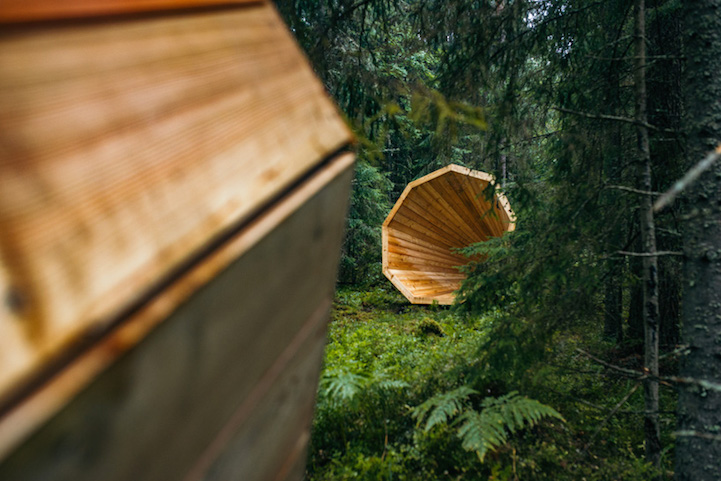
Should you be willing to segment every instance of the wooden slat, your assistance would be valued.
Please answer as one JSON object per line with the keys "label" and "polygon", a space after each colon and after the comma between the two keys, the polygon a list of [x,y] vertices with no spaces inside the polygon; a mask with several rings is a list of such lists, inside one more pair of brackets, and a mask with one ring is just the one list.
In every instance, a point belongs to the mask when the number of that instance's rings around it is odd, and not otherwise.
{"label": "wooden slat", "polygon": [[457,213],[464,221],[466,226],[472,230],[473,236],[466,239],[466,245],[485,240],[489,237],[489,232],[485,223],[479,222],[481,216],[476,212],[474,200],[467,193],[459,183],[455,182],[456,173],[450,173],[439,179],[434,185],[443,185],[446,189],[445,197]]}
{"label": "wooden slat", "polygon": [[388,238],[390,243],[395,241],[402,242],[404,245],[415,246],[420,250],[428,250],[433,251],[440,250],[444,252],[448,252],[452,255],[461,258],[465,258],[460,255],[453,254],[450,247],[444,248],[441,246],[436,245],[418,238],[418,237],[412,235],[394,228],[388,228],[387,231],[392,231],[392,236]]}
{"label": "wooden slat", "polygon": [[506,231],[506,226],[502,224],[501,214],[495,203],[486,201],[486,195],[485,191],[487,184],[484,186],[474,182],[468,182],[468,188],[472,196],[474,204],[477,210],[479,219],[486,227],[490,231],[490,235],[496,237],[502,235]]}
{"label": "wooden slat", "polygon": [[455,247],[465,246],[466,237],[462,231],[462,228],[454,226],[449,218],[442,216],[435,204],[428,201],[421,192],[416,192],[417,188],[405,199],[404,204],[397,214],[406,213],[409,211],[413,212],[414,217],[422,220],[427,230],[435,233]]}
{"label": "wooden slat", "polygon": [[441,209],[447,219],[447,225],[451,226],[456,229],[458,233],[462,234],[462,246],[468,245],[477,235],[460,214],[457,209],[450,205],[448,201],[439,190],[435,188],[433,184],[425,184],[417,188],[419,192],[427,199],[430,205],[435,205],[437,209]]}
{"label": "wooden slat", "polygon": [[445,262],[454,265],[462,265],[468,262],[468,259],[461,256],[446,255],[441,250],[435,251],[414,247],[410,247],[395,240],[389,243],[389,252],[398,254],[418,256],[436,260],[440,262]]}
{"label": "wooden slat", "polygon": [[350,141],[350,134],[272,6],[265,4],[232,9],[73,25],[48,25],[43,28],[4,27],[0,33],[0,286],[8,301],[0,304],[0,394],[17,384],[79,337],[103,328],[105,322],[136,301],[200,249],[245,220],[311,170],[321,159]]}
{"label": "wooden slat", "polygon": [[436,245],[446,250],[452,248],[453,246],[450,242],[436,234],[427,231],[405,216],[403,211],[399,211],[396,215],[397,218],[386,228],[391,231],[399,231],[418,239],[423,242],[433,245]]}
{"label": "wooden slat", "polygon": [[[344,155],[297,188],[249,226],[94,346],[0,421],[0,442],[23,425],[27,431],[44,411],[70,386],[78,386],[77,376],[87,377],[87,370],[107,369],[19,448],[0,463],[0,479],[25,480],[89,481],[220,480],[237,479],[252,481],[283,479],[298,474],[298,460],[304,457],[325,336],[325,324],[333,290],[353,158]],[[144,340],[130,350],[139,334]],[[186,301],[179,308],[177,298]]]}
{"label": "wooden slat", "polygon": [[[485,188],[478,180],[466,177],[456,173],[451,173],[443,178],[453,190],[459,200],[462,207],[459,207],[467,222],[474,228],[474,232],[478,235],[476,242],[483,241],[492,236],[498,236],[492,226],[487,222],[490,206],[486,207],[480,206],[476,195],[473,193],[471,184],[475,184],[476,188]],[[462,179],[466,180],[463,183]]]}
{"label": "wooden slat", "polygon": [[1,0],[0,5],[0,22],[22,22],[44,20],[53,20],[75,18],[83,18],[134,13],[176,10],[192,8],[257,3],[263,0]]}

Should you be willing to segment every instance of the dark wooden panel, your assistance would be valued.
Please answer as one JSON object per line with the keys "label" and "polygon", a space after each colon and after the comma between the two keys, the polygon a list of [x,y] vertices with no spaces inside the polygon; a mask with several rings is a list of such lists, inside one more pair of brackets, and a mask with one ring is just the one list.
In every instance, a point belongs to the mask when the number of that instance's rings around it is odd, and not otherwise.
{"label": "dark wooden panel", "polygon": [[303,458],[324,339],[324,322],[333,291],[351,170],[347,167],[342,174],[310,199],[234,263],[203,287],[140,343],[105,372],[0,465],[0,480],[137,481],[219,479],[262,480],[298,474],[299,458]]}

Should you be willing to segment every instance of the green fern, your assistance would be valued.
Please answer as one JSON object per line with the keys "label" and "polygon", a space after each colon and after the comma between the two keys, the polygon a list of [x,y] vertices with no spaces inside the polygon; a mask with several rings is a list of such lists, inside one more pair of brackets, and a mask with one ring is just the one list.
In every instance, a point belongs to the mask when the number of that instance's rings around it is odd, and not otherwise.
{"label": "green fern", "polygon": [[406,382],[389,378],[385,373],[374,373],[370,376],[363,373],[357,373],[347,370],[338,370],[325,373],[322,377],[320,385],[320,396],[328,401],[332,403],[346,403],[355,401],[358,394],[362,392],[375,389],[384,390],[396,390],[408,387]]}
{"label": "green fern", "polygon": [[345,402],[352,401],[356,396],[367,384],[368,380],[368,376],[344,370],[324,374],[321,380],[320,391],[322,397],[332,402]]}
{"label": "green fern", "polygon": [[537,401],[521,396],[516,392],[512,392],[507,395],[497,398],[486,398],[482,404],[483,410],[479,413],[473,410],[466,411],[458,419],[459,424],[458,435],[461,439],[464,449],[475,452],[482,462],[487,453],[507,443],[509,435],[519,430],[537,425],[542,419],[550,417],[563,420],[563,416],[554,409]]}
{"label": "green fern", "polygon": [[464,405],[468,398],[472,394],[478,394],[476,391],[467,386],[463,386],[452,391],[446,392],[434,396],[415,408],[412,412],[413,419],[417,419],[417,427],[421,424],[429,412],[424,431],[429,432],[435,425],[446,423],[464,409]]}
{"label": "green fern", "polygon": [[438,424],[447,424],[455,418],[452,425],[458,426],[457,433],[465,450],[475,452],[482,463],[487,453],[507,443],[510,435],[522,429],[535,426],[544,418],[564,419],[555,409],[536,401],[519,395],[516,391],[497,398],[487,397],[481,404],[482,410],[478,412],[467,405],[468,397],[478,392],[466,386],[434,396],[413,410],[412,415],[418,422],[418,427],[428,415],[424,431],[428,431]]}

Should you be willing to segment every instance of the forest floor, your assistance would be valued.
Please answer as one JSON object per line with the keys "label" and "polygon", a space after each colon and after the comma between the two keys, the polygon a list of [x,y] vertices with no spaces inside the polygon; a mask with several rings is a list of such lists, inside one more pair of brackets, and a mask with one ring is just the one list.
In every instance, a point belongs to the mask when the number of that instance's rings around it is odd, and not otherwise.
{"label": "forest floor", "polygon": [[[589,352],[627,368],[638,369],[642,362],[635,346],[616,346],[602,340],[598,322],[558,336],[544,361],[536,364],[518,379],[494,379],[479,350],[492,323],[501,321],[502,315],[468,316],[443,306],[413,306],[390,287],[365,290],[340,288],[334,302],[305,478],[312,480],[647,480],[654,476],[643,459],[643,398],[638,382],[596,363],[582,352]],[[468,412],[482,415],[512,404],[532,407],[520,413],[532,417],[541,404],[556,410],[564,419],[540,415],[534,428],[514,429],[512,420],[498,419],[497,424],[509,423],[505,438],[489,440],[481,456],[477,445],[468,445],[468,432],[461,431]],[[664,475],[670,476],[675,394],[662,390],[662,434],[664,445]],[[418,409],[430,399],[435,411]],[[430,430],[429,423],[428,412],[436,417]]]}

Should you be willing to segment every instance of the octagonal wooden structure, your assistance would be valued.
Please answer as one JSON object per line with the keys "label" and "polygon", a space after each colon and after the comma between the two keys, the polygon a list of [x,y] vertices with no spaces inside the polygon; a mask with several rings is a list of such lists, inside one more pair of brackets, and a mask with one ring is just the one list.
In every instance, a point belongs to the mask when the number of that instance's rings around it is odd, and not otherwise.
{"label": "octagonal wooden structure", "polygon": [[491,237],[499,237],[515,228],[514,215],[504,194],[487,189],[493,186],[494,180],[490,174],[455,165],[450,165],[409,183],[382,225],[383,261],[383,273],[412,304],[453,304],[455,293],[466,276],[458,269],[469,262],[469,258],[457,253],[455,249],[484,241]]}
{"label": "octagonal wooden structure", "polygon": [[226,481],[298,481],[304,478],[307,450],[353,170],[352,135],[270,0],[3,0],[0,4],[0,480],[25,481]]}

